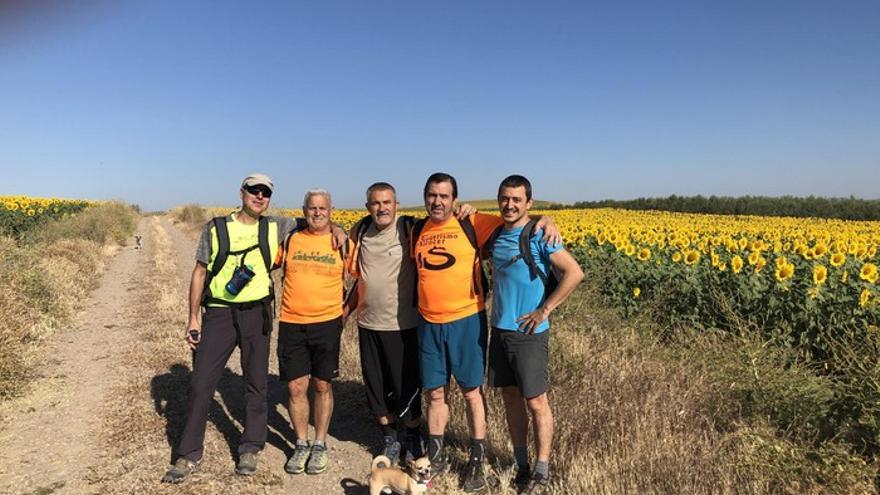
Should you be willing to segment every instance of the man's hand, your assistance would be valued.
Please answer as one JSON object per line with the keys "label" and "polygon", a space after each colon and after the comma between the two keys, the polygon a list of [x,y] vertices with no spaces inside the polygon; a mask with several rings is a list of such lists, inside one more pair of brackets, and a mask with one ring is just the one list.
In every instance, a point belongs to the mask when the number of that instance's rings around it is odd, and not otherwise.
{"label": "man's hand", "polygon": [[459,205],[455,215],[458,220],[462,220],[467,217],[477,212],[477,210],[474,206],[465,203]]}
{"label": "man's hand", "polygon": [[201,339],[201,333],[200,329],[196,328],[187,328],[185,339],[189,345],[191,349],[195,350],[200,343]]}
{"label": "man's hand", "polygon": [[346,243],[348,237],[345,231],[338,225],[334,223],[331,226],[331,232],[332,236],[331,241],[333,250],[337,250]]}
{"label": "man's hand", "polygon": [[550,310],[543,306],[542,306],[534,311],[521,316],[516,320],[519,324],[519,331],[528,334],[533,334],[536,328],[549,317]]}
{"label": "man's hand", "polygon": [[536,224],[536,228],[539,228],[543,230],[543,236],[542,238],[548,245],[555,246],[562,244],[563,240],[562,234],[558,229],[551,217],[544,215],[539,218]]}

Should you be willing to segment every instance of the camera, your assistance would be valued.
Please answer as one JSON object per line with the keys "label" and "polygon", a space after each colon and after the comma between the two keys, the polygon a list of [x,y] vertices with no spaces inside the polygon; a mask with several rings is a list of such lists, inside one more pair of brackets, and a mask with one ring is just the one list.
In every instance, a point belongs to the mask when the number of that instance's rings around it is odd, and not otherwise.
{"label": "camera", "polygon": [[251,281],[255,274],[255,272],[247,265],[237,266],[231,278],[224,288],[233,296],[238,295],[241,290]]}

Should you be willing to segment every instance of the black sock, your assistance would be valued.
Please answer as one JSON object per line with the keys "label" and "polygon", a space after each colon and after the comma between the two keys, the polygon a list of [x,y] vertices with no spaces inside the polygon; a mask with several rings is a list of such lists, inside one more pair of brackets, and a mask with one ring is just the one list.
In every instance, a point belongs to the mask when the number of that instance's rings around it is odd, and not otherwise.
{"label": "black sock", "polygon": [[480,461],[483,459],[484,451],[484,439],[475,439],[471,438],[471,447],[470,458],[473,462],[473,460]]}
{"label": "black sock", "polygon": [[442,449],[443,445],[443,435],[429,435],[428,450],[428,455],[429,459],[433,460],[438,458]]}

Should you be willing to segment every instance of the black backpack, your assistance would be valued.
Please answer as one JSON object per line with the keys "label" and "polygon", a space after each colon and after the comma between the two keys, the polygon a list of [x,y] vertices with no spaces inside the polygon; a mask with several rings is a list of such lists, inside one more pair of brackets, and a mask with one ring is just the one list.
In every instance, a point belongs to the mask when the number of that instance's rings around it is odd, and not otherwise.
{"label": "black backpack", "polygon": [[[523,260],[529,269],[530,279],[540,278],[545,288],[544,299],[548,296],[555,290],[558,285],[559,281],[551,267],[546,274],[539,268],[530,247],[531,241],[535,234],[537,224],[537,220],[530,220],[524,227],[520,234],[518,242],[519,254],[508,262],[511,264],[521,259]],[[491,260],[493,247],[504,226],[502,225],[495,229],[483,248],[484,252],[484,258]]]}
{"label": "black backpack", "polygon": [[[273,264],[268,236],[268,219],[262,215],[259,219],[258,230],[258,244],[240,250],[230,251],[230,241],[226,216],[212,218],[210,222],[214,226],[218,242],[218,251],[211,268],[206,275],[202,296],[201,305],[206,307],[209,303],[228,306],[234,303],[214,297],[211,293],[210,285],[214,277],[218,275],[226,263],[229,256],[242,255],[242,263],[244,263],[244,255],[252,250],[259,249],[268,274]],[[269,299],[274,301],[274,289],[271,284]]]}
{"label": "black backpack", "polygon": [[[458,221],[462,230],[475,251],[475,264],[473,277],[472,292],[475,295],[479,293],[483,295],[484,299],[488,295],[489,287],[488,277],[483,262],[482,252],[478,244],[476,232],[469,216]],[[415,222],[412,233],[410,237],[410,253],[411,257],[416,258],[415,247],[427,220],[426,217]]]}

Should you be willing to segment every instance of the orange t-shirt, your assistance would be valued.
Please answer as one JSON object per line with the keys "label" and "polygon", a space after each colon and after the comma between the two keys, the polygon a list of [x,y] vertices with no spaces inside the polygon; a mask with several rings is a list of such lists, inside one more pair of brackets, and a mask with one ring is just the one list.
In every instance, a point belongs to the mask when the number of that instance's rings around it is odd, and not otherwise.
{"label": "orange t-shirt", "polygon": [[278,264],[286,255],[286,262],[280,320],[287,323],[306,324],[328,321],[341,316],[343,299],[345,262],[341,258],[339,251],[332,248],[332,234],[313,234],[307,231],[301,231],[294,234],[290,239],[288,251],[279,253]]}
{"label": "orange t-shirt", "polygon": [[[474,290],[476,253],[456,218],[451,217],[441,224],[427,218],[419,238],[415,239],[414,253],[418,274],[418,304],[420,313],[429,323],[447,323],[472,315],[485,308],[485,301],[480,290]],[[476,234],[478,246],[482,247],[495,229],[504,223],[500,217],[476,213],[470,216]]]}

